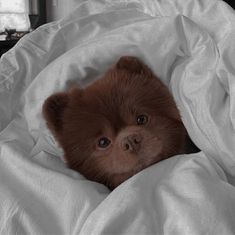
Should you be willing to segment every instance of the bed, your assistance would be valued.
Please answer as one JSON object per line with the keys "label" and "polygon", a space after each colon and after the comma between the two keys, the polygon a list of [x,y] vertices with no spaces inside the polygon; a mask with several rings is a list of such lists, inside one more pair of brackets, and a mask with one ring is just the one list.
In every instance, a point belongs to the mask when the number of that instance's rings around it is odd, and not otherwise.
{"label": "bed", "polygon": [[[156,0],[152,1],[138,0],[95,0],[78,2],[72,12],[61,20],[44,25],[20,40],[15,47],[3,56],[0,61],[0,234],[181,234],[235,235],[235,61],[235,17],[234,10],[222,1],[212,0]],[[67,168],[63,160],[63,152],[56,143],[42,118],[41,109],[44,100],[53,93],[64,90],[74,83],[85,86],[96,79],[122,55],[134,55],[144,61],[160,78],[168,86],[174,97],[190,137],[201,150],[199,153],[176,156],[158,163],[142,171],[125,182],[111,192],[103,185],[87,180],[77,172]]]}

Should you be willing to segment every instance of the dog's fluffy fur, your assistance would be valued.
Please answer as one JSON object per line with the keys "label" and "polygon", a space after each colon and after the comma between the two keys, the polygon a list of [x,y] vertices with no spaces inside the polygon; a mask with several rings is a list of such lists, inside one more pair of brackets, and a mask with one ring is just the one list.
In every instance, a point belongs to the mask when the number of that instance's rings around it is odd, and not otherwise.
{"label": "dog's fluffy fur", "polygon": [[149,166],[162,160],[184,152],[186,132],[176,105],[170,93],[165,85],[153,74],[151,70],[138,59],[130,56],[124,56],[111,68],[110,68],[102,78],[96,81],[84,89],[77,87],[73,88],[66,92],[58,93],[51,96],[46,100],[43,106],[43,114],[49,128],[64,151],[65,158],[69,167],[78,171],[88,179],[102,183],[112,189],[116,187],[124,181],[138,172]]}

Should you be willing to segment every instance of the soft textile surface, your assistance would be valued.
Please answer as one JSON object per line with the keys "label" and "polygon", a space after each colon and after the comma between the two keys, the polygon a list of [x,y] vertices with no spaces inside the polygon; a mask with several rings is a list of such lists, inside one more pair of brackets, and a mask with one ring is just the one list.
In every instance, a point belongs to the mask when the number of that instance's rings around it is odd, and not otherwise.
{"label": "soft textile surface", "polygon": [[[181,234],[235,234],[235,76],[235,16],[233,10],[223,2],[214,0],[114,1],[104,1],[98,0],[82,3],[65,19],[44,26],[22,39],[15,48],[2,57],[0,64],[0,203],[0,234]],[[87,180],[78,173],[67,168],[63,161],[63,154],[54,141],[41,116],[41,108],[45,99],[54,92],[64,90],[74,82],[84,86],[96,79],[122,55],[134,55],[145,61],[170,89],[181,112],[183,120],[192,139],[202,151],[196,154],[176,156],[148,168],[128,180],[111,192],[105,186]]]}

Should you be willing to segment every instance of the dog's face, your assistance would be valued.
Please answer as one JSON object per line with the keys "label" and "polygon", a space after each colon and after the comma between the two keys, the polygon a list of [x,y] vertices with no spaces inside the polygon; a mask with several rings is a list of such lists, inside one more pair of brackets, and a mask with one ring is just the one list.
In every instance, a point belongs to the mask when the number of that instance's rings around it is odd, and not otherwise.
{"label": "dog's face", "polygon": [[168,90],[159,79],[154,76],[150,69],[140,62],[136,57],[122,57],[103,77],[84,89],[74,88],[67,92],[54,94],[45,101],[43,108],[43,113],[49,128],[63,149],[68,166],[80,172],[87,178],[104,184],[112,189],[127,179],[143,169],[157,162],[177,154],[181,153],[185,139],[185,129],[181,121],[180,116],[174,101]]}

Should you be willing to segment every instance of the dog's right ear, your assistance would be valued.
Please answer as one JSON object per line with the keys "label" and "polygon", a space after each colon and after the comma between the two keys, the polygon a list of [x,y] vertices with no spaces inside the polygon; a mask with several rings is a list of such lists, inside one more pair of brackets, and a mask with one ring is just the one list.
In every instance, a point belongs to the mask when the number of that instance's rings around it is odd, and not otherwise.
{"label": "dog's right ear", "polygon": [[60,133],[63,129],[63,120],[64,112],[68,105],[69,101],[69,97],[68,93],[62,92],[60,93],[58,93],[54,94],[47,98],[43,105],[42,112],[45,119],[47,123],[49,129],[56,135]]}

